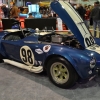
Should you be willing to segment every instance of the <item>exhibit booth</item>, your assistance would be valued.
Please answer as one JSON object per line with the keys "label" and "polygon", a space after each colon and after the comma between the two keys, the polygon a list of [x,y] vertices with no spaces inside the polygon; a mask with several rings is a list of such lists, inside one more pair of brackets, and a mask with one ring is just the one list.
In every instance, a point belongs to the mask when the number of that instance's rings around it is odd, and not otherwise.
{"label": "exhibit booth", "polygon": [[33,13],[31,14],[35,17],[33,18],[41,18],[41,14],[39,12],[39,5],[37,4],[32,4],[31,2],[27,2],[26,5],[26,7],[23,7],[23,11],[21,12],[20,12],[19,16],[21,17],[28,18],[28,14],[31,13]]}
{"label": "exhibit booth", "polygon": [[[45,7],[43,8],[50,7],[50,2],[38,2],[37,4],[33,4],[30,2],[26,2],[26,6],[22,8],[24,9],[23,10],[19,15],[20,19],[19,17],[19,21],[24,21],[22,22],[21,23],[21,27],[24,28],[34,28],[32,29],[39,28],[41,31],[44,27],[48,27],[49,30],[52,26],[54,29],[55,30],[61,30],[59,31],[65,30],[67,29],[60,18],[55,17],[47,18],[42,18],[42,14],[41,16],[39,9],[40,11],[40,7]],[[12,27],[13,21],[12,19],[3,18],[2,20],[3,30],[6,29],[10,29]],[[31,13],[32,13],[34,17],[34,19],[28,19],[28,14]],[[9,25],[6,24],[9,23]]]}

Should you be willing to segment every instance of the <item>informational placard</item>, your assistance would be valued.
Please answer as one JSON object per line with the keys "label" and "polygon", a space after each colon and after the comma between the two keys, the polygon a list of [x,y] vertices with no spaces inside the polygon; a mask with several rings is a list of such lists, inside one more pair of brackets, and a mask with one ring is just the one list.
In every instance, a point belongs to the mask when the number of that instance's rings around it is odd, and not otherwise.
{"label": "informational placard", "polygon": [[57,18],[57,24],[58,30],[63,30],[62,21],[60,18]]}

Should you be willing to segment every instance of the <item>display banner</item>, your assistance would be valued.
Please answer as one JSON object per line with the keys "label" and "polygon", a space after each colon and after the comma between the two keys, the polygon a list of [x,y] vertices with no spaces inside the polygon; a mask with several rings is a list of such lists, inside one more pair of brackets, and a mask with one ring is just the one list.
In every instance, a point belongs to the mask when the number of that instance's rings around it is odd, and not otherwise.
{"label": "display banner", "polygon": [[62,20],[59,18],[57,18],[57,24],[58,30],[63,30],[62,24]]}

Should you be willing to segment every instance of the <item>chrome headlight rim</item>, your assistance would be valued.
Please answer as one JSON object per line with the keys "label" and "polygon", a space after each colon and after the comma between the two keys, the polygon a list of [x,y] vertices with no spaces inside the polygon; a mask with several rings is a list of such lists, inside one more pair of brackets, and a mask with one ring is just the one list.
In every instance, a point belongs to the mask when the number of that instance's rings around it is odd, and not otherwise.
{"label": "chrome headlight rim", "polygon": [[96,63],[96,59],[93,57],[90,62],[90,68],[93,69],[95,67]]}

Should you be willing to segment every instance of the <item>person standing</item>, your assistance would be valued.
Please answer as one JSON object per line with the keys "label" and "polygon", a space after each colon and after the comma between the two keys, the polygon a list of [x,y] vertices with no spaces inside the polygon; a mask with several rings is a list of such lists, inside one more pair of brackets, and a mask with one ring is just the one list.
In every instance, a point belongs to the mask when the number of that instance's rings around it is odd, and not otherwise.
{"label": "person standing", "polygon": [[86,12],[84,16],[84,22],[87,28],[89,29],[89,25],[90,15],[90,8],[89,10],[88,6],[85,7],[86,11]]}
{"label": "person standing", "polygon": [[[95,6],[91,5],[89,6],[90,12],[91,14],[91,12],[94,7]],[[90,26],[93,26],[93,20],[94,19],[90,18]]]}
{"label": "person standing", "polygon": [[8,16],[8,9],[5,4],[4,6],[3,4],[2,8],[3,14],[4,12],[4,17],[7,18]]}
{"label": "person standing", "polygon": [[100,6],[99,1],[96,2],[94,2],[94,7],[91,12],[90,14],[90,18],[94,19],[93,20],[93,25],[94,33],[94,37],[98,36],[97,35],[96,29],[98,25],[99,35],[100,38]]}
{"label": "person standing", "polygon": [[27,18],[31,18],[30,19],[35,17],[31,14],[33,13],[29,13],[29,17]]}
{"label": "person standing", "polygon": [[81,4],[77,4],[76,6],[76,10],[83,20],[84,20],[84,16],[86,12],[86,11]]}
{"label": "person standing", "polygon": [[10,11],[10,18],[15,18],[15,19],[19,17],[19,10],[17,6],[16,7],[14,2],[12,8]]}

